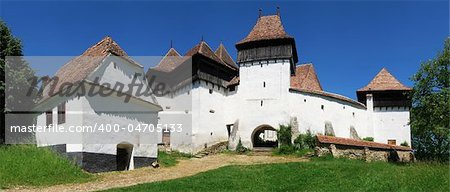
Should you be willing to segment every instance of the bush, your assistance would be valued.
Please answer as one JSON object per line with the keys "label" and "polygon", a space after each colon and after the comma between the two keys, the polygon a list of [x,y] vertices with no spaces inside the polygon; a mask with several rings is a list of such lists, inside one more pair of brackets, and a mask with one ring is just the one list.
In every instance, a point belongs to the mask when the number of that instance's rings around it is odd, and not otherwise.
{"label": "bush", "polygon": [[405,141],[400,144],[402,146],[409,147],[409,145],[407,141]]}
{"label": "bush", "polygon": [[304,134],[299,134],[299,135],[294,141],[294,145],[298,150],[305,149],[314,149],[316,145],[316,139],[314,135],[312,134],[310,130],[306,130],[308,131]]}
{"label": "bush", "polygon": [[372,137],[366,137],[362,139],[365,141],[369,141],[373,142],[374,140],[374,138]]}
{"label": "bush", "polygon": [[288,146],[292,146],[292,140],[291,142],[292,137],[291,126],[289,125],[280,125],[280,129],[277,131],[277,135],[278,141],[281,147],[282,146],[284,145]]}
{"label": "bush", "polygon": [[312,134],[310,130],[307,130],[307,131],[304,138],[304,142],[307,147],[311,149],[314,149],[316,146],[316,139],[315,135]]}
{"label": "bush", "polygon": [[238,143],[236,147],[236,152],[239,153],[244,153],[248,151],[250,151],[245,147],[244,147],[242,143],[240,137]]}

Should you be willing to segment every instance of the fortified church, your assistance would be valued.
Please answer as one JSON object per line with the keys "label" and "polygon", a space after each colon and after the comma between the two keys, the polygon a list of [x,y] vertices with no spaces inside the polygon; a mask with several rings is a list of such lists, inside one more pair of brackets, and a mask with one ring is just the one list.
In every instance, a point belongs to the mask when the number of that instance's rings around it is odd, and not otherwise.
{"label": "fortified church", "polygon": [[[157,144],[168,149],[194,154],[212,146],[225,142],[231,150],[240,142],[247,148],[277,147],[276,131],[282,125],[291,125],[294,136],[309,131],[314,134],[328,135],[344,138],[360,139],[371,136],[375,142],[396,145],[404,142],[411,143],[409,120],[410,101],[406,98],[411,89],[397,80],[387,69],[383,68],[367,85],[361,84],[361,88],[356,90],[357,100],[323,90],[317,74],[312,63],[298,64],[298,54],[295,38],[287,33],[278,14],[272,15],[260,15],[248,35],[234,45],[238,53],[236,61],[229,55],[223,44],[214,50],[203,40],[182,56],[175,48],[171,48],[157,65],[137,78],[142,84],[147,85],[152,76],[164,77],[171,80],[170,94],[153,96],[139,96],[131,95],[130,102],[124,103],[121,98],[77,95],[69,98],[62,98],[54,94],[46,94],[53,85],[58,92],[64,82],[83,84],[94,89],[101,89],[103,83],[117,83],[130,84],[137,73],[143,74],[144,70],[143,66],[131,59],[119,45],[108,36],[65,65],[55,75],[60,82],[48,81],[43,98],[37,108],[43,113],[37,117],[37,125],[91,125],[95,123],[115,123],[125,126],[146,123],[160,124],[183,123],[181,131],[167,131],[141,134],[135,133],[106,135],[81,133],[76,137],[78,142],[68,142],[64,137],[40,133],[35,136],[39,146],[53,146],[74,160],[85,169],[94,172],[131,169],[142,166],[147,166],[157,158]],[[182,78],[177,75],[184,71],[189,71],[188,77]],[[123,93],[112,87],[111,91]]]}

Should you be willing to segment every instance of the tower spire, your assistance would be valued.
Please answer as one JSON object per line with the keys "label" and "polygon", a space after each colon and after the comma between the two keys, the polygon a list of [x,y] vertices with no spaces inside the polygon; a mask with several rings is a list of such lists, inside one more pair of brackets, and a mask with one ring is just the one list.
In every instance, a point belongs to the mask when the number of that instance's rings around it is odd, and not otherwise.
{"label": "tower spire", "polygon": [[275,7],[277,8],[277,15],[280,16],[280,7],[279,6]]}
{"label": "tower spire", "polygon": [[259,8],[259,18],[263,17],[262,16],[262,10],[263,9]]}

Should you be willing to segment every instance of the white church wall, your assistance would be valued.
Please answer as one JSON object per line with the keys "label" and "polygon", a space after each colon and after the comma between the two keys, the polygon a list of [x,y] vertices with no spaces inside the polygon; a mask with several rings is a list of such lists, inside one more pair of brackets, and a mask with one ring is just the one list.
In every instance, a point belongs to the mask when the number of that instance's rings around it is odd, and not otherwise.
{"label": "white church wall", "polygon": [[219,142],[228,140],[228,135],[224,117],[227,112],[224,107],[226,99],[226,92],[225,88],[202,80],[195,82],[195,87],[192,91],[193,116],[192,120],[194,124],[192,131],[193,151],[194,153],[199,151],[206,147],[208,147]]}
{"label": "white church wall", "polygon": [[293,116],[297,117],[300,132],[304,133],[308,130],[315,134],[325,134],[325,123],[327,122],[331,123],[336,136],[348,138],[350,137],[350,127],[353,126],[361,138],[370,136],[370,130],[367,129],[367,122],[365,121],[367,114],[365,108],[355,106],[345,101],[342,101],[324,96],[305,93],[292,92],[289,97],[289,105]]}
{"label": "white church wall", "polygon": [[400,145],[402,143],[406,141],[410,147],[411,145],[411,137],[409,121],[410,116],[409,115],[409,107],[375,107],[374,110],[374,141],[382,143],[388,143],[388,140],[396,140],[396,145]]}
{"label": "white church wall", "polygon": [[[101,131],[98,130],[94,133],[83,133],[83,152],[101,153],[108,154],[116,154],[116,145],[120,143],[128,143],[133,145],[136,150],[133,150],[135,156],[150,157],[156,157],[157,153],[157,133],[148,129],[144,132],[143,128],[150,124],[157,125],[157,111],[151,108],[142,101],[132,99],[127,103],[123,102],[123,98],[112,96],[106,97],[96,96],[92,97],[88,97],[86,102],[83,103],[83,126],[99,126],[103,125],[106,130],[106,126],[111,126],[113,130],[115,126],[120,128],[120,132],[112,131]],[[137,150],[141,145],[147,149],[145,150]],[[139,125],[142,130],[137,130]]]}

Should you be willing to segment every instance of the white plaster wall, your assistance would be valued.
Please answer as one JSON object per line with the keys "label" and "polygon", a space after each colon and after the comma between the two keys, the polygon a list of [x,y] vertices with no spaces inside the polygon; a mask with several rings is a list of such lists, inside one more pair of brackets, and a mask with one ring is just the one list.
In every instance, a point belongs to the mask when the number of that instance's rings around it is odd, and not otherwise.
{"label": "white plaster wall", "polygon": [[375,142],[387,143],[390,138],[396,140],[396,144],[399,145],[405,141],[411,146],[411,137],[409,121],[410,116],[408,107],[374,107],[374,134],[375,132],[374,138]]}

